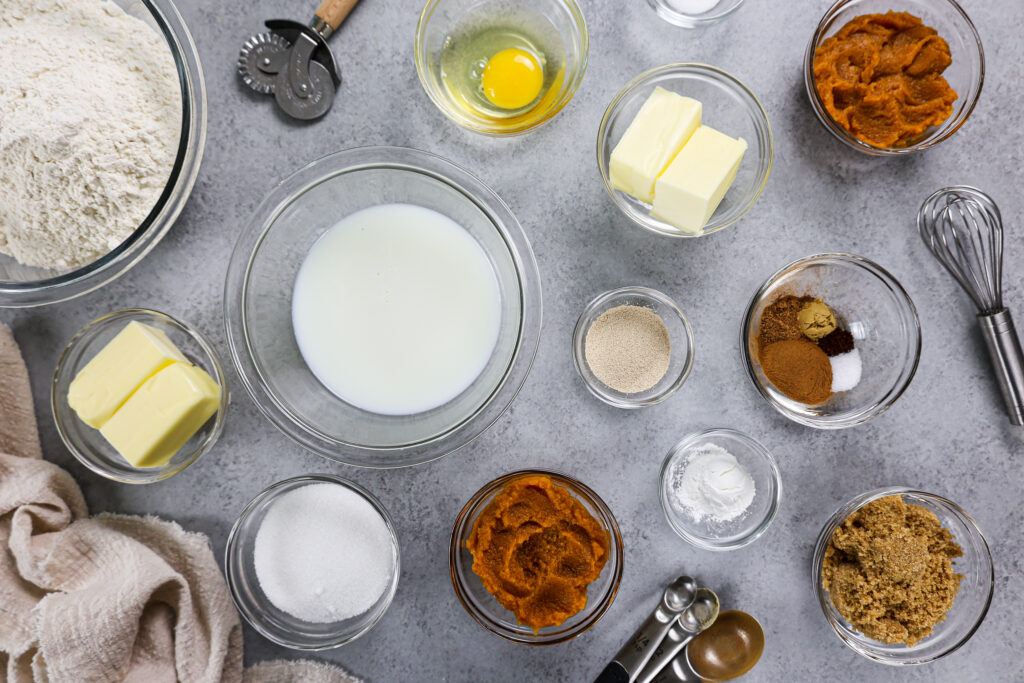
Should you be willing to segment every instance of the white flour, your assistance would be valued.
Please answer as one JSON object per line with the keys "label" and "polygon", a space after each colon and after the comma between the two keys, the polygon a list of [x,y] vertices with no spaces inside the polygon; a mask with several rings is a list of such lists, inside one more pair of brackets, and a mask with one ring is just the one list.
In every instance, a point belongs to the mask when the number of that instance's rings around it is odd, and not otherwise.
{"label": "white flour", "polygon": [[107,0],[0,0],[0,251],[27,265],[60,270],[82,266],[108,253],[130,235],[153,208],[169,177],[179,145],[182,112],[180,87],[173,57],[163,37]]}

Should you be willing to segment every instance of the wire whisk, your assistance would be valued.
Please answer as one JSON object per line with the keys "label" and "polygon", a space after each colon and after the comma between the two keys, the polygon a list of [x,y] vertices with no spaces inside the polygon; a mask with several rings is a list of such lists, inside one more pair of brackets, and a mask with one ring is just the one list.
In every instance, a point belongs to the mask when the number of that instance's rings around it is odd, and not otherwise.
{"label": "wire whisk", "polygon": [[1010,313],[1002,304],[1002,272],[1003,226],[999,209],[991,197],[977,189],[965,185],[940,189],[925,200],[918,214],[918,229],[925,244],[936,258],[957,281],[975,304],[986,345],[993,362],[1011,421],[1014,425],[1024,425],[1024,356]]}

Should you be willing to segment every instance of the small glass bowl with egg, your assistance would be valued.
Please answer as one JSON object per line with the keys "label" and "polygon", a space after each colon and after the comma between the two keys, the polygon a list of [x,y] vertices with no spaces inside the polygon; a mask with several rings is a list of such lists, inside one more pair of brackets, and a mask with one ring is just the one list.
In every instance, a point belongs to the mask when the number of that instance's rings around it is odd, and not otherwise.
{"label": "small glass bowl with egg", "polygon": [[[740,341],[741,351],[748,375],[762,397],[779,412],[795,422],[820,429],[841,429],[864,423],[887,410],[900,398],[914,377],[921,354],[921,332],[917,311],[906,290],[887,270],[865,258],[847,253],[826,253],[799,259],[776,272],[755,292],[744,315]],[[859,380],[852,389],[833,392],[826,402],[816,405],[809,405],[790,399],[771,383],[760,364],[759,330],[763,313],[769,305],[785,295],[814,297],[826,303],[844,328],[850,332],[860,359],[861,368]]]}
{"label": "small glass bowl with egg", "polygon": [[429,97],[443,114],[459,125],[475,132],[496,136],[524,134],[548,122],[569,103],[583,79],[588,61],[589,35],[582,12],[575,0],[536,0],[526,3],[509,0],[429,0],[423,10],[416,30],[415,59],[420,82]]}
{"label": "small glass bowl with egg", "polygon": [[[734,224],[751,210],[763,191],[773,164],[773,135],[766,111],[754,93],[736,77],[717,67],[698,63],[673,63],[642,73],[623,87],[610,103],[600,124],[596,145],[598,167],[608,194],[621,212],[636,225],[655,234],[677,238],[689,238],[707,235]],[[611,175],[611,160],[613,152],[634,119],[657,88],[701,102],[701,123],[735,139],[743,138],[747,145],[734,179],[719,203],[702,228],[688,231],[652,216],[652,205],[615,188]]]}
{"label": "small glass bowl with egg", "polygon": [[[629,286],[602,293],[589,302],[579,317],[573,332],[572,345],[574,365],[585,386],[595,397],[612,406],[627,409],[635,409],[655,405],[666,400],[682,387],[692,369],[694,358],[694,344],[692,328],[687,317],[674,301],[664,294],[654,289],[638,286]],[[634,393],[626,393],[607,385],[599,379],[587,361],[587,335],[595,321],[608,311],[623,306],[639,306],[654,312],[661,320],[669,334],[670,356],[667,368],[661,378],[650,388]]]}
{"label": "small glass bowl with egg", "polygon": [[[781,476],[774,458],[764,446],[750,436],[732,429],[714,428],[688,435],[673,447],[666,457],[661,470],[660,498],[666,519],[677,534],[689,543],[705,550],[722,551],[737,549],[752,543],[765,533],[777,514],[781,499]],[[707,452],[720,455],[723,451],[734,458],[738,466],[745,470],[753,487],[753,493],[743,513],[731,519],[716,519],[688,508],[680,499],[680,490],[687,472],[687,467],[694,455]]]}
{"label": "small glass bowl with egg", "polygon": [[[400,574],[400,549],[393,521],[381,502],[366,489],[344,478],[325,474],[299,476],[278,482],[263,490],[247,504],[232,527],[225,548],[224,573],[232,599],[239,612],[256,631],[274,643],[296,650],[323,650],[339,647],[355,640],[369,631],[380,621],[390,606],[396,593]],[[365,501],[380,517],[386,527],[391,540],[392,572],[381,595],[364,611],[352,617],[332,622],[312,622],[301,619],[276,606],[261,586],[256,564],[257,540],[261,526],[279,501],[290,493],[310,485],[326,485],[342,487]],[[280,562],[283,558],[270,556],[263,558],[268,562]]]}
{"label": "small glass bowl with egg", "polygon": [[[50,403],[58,433],[73,456],[90,470],[108,479],[128,484],[146,484],[164,480],[184,470],[212,448],[222,433],[230,397],[225,372],[215,348],[205,336],[188,324],[166,314],[146,309],[126,309],[102,316],[82,328],[69,342],[58,360],[51,384]],[[75,377],[99,352],[131,322],[137,322],[163,332],[191,364],[205,371],[220,387],[219,406],[216,413],[165,463],[157,467],[134,467],[106,439],[100,432],[83,421],[68,403],[68,392]]]}

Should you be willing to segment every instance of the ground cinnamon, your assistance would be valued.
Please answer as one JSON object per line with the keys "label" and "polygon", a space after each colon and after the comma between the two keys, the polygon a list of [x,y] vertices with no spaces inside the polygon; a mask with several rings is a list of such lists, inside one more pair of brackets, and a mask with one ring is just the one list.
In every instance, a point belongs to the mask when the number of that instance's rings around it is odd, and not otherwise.
{"label": "ground cinnamon", "polygon": [[791,399],[798,402],[811,405],[823,403],[831,396],[832,368],[828,355],[816,344],[806,339],[787,340],[764,345],[760,350],[760,365],[768,380],[784,394]]}

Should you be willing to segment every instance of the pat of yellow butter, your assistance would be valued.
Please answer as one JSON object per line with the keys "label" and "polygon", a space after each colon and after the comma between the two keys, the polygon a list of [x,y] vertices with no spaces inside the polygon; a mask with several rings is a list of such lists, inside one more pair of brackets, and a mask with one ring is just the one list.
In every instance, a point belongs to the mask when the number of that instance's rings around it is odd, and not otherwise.
{"label": "pat of yellow butter", "polygon": [[164,465],[218,410],[221,390],[218,384],[203,370],[187,363],[173,363],[155,374],[143,383],[99,431],[109,442],[134,467],[158,467]]}
{"label": "pat of yellow butter", "polygon": [[733,138],[709,127],[701,125],[657,181],[651,215],[684,231],[694,233],[700,232],[710,219],[734,181],[747,147],[746,140]]}
{"label": "pat of yellow butter", "polygon": [[701,124],[702,105],[699,101],[656,87],[625,132],[611,155],[609,173],[612,187],[650,204],[655,196],[655,181]]}
{"label": "pat of yellow butter", "polygon": [[70,385],[67,396],[68,404],[86,424],[98,429],[102,427],[140,385],[157,372],[176,362],[187,362],[186,358],[163,331],[133,320],[125,326],[76,376]]}

